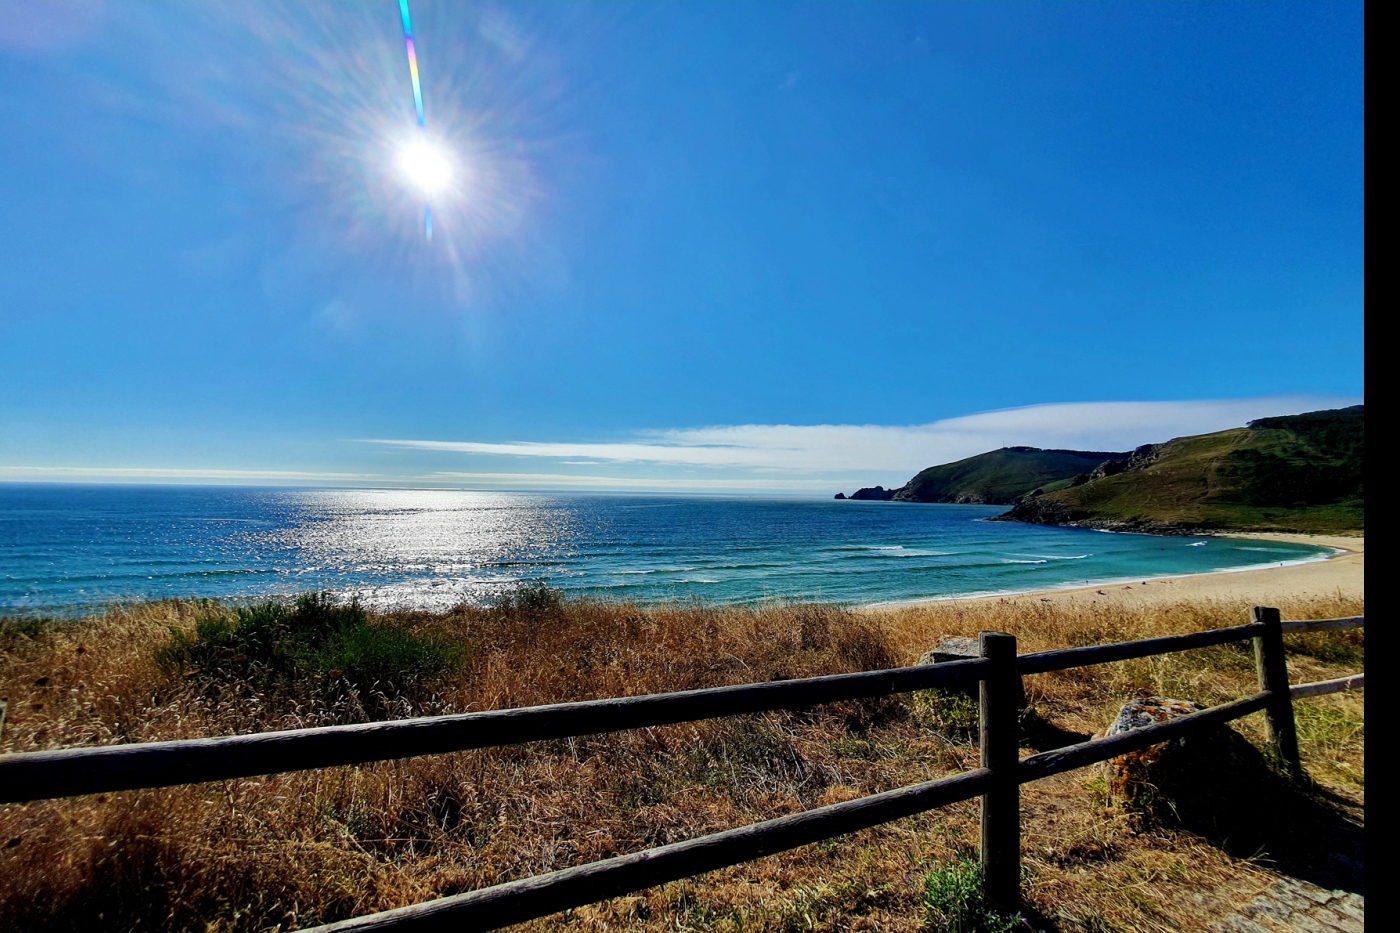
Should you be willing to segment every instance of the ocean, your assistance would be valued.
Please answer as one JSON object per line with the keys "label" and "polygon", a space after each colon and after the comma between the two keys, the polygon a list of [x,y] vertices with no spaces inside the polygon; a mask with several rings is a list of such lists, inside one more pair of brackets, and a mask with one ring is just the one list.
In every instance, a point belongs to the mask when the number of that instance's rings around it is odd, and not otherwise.
{"label": "ocean", "polygon": [[638,601],[691,600],[725,603],[813,600],[860,604],[1018,591],[1263,566],[1319,558],[1330,552],[1317,546],[1217,537],[1162,537],[988,522],[1002,507],[817,500],[413,490],[337,490],[0,484],[0,615],[77,615],[114,602],[175,597],[209,597],[236,601],[324,589],[378,608],[440,609],[491,600],[526,581],[542,580],[569,593]]}

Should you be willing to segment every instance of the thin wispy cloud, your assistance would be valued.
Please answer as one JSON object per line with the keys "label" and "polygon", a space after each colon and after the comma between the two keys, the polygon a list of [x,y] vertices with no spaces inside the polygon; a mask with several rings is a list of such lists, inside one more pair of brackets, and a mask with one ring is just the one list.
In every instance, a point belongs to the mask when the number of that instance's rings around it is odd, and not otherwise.
{"label": "thin wispy cloud", "polygon": [[786,493],[801,492],[827,493],[833,482],[828,478],[680,477],[635,477],[545,473],[439,471],[422,478],[425,484],[511,489],[627,491],[746,492]]}
{"label": "thin wispy cloud", "polygon": [[212,481],[243,483],[265,482],[275,484],[300,483],[342,483],[383,479],[379,475],[366,473],[208,468],[100,467],[57,466],[48,465],[28,466],[0,465],[0,479],[12,481],[51,481],[69,479],[76,481],[150,481],[185,482]]}
{"label": "thin wispy cloud", "polygon": [[623,442],[569,443],[526,441],[499,443],[464,440],[374,439],[371,443],[395,448],[481,456],[553,459],[565,463],[585,460],[603,463],[720,468],[788,474],[825,474],[858,471],[911,473],[930,465],[958,460],[998,447],[1018,445],[1112,451],[1128,450],[1141,444],[1240,426],[1256,418],[1360,403],[1360,398],[1292,397],[1187,401],[1064,403],[992,411],[911,426],[853,425],[738,425],[642,432]]}

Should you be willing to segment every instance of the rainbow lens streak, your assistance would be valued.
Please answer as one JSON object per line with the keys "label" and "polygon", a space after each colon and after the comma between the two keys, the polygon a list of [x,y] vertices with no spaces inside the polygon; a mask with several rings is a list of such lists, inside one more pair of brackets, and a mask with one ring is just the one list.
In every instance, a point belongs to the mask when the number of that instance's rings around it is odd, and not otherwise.
{"label": "rainbow lens streak", "polygon": [[[410,13],[407,0],[399,0],[400,9],[413,92],[418,126],[422,129],[425,125],[422,92]],[[425,204],[424,215],[424,227],[425,239],[432,240],[432,219],[430,206]]]}
{"label": "rainbow lens streak", "polygon": [[407,0],[400,0],[400,9],[414,97],[418,126],[424,126],[424,112],[419,73],[410,15]]}

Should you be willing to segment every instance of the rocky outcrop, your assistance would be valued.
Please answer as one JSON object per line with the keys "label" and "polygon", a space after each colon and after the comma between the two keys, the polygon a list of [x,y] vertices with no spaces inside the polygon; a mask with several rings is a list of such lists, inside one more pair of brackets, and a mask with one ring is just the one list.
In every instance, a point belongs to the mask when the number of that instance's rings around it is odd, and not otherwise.
{"label": "rocky outcrop", "polygon": [[1073,525],[1076,517],[1065,504],[1057,500],[1045,498],[1033,494],[1019,499],[1008,512],[992,517],[988,521],[1013,521],[1045,525]]}
{"label": "rocky outcrop", "polygon": [[846,500],[847,498],[845,494],[841,492],[835,493],[834,499],[839,500]]}
{"label": "rocky outcrop", "polygon": [[888,490],[881,486],[861,488],[848,498],[852,500],[883,501],[888,501],[895,498],[896,490],[892,489]]}
{"label": "rocky outcrop", "polygon": [[1015,497],[963,493],[955,495],[950,494],[931,496],[923,496],[907,487],[893,491],[892,499],[896,501],[953,504],[975,504],[998,505],[1009,504],[1016,501]]}
{"label": "rocky outcrop", "polygon": [[1166,535],[1186,536],[1213,532],[1213,528],[1165,523],[1144,518],[1114,519],[1095,517],[1085,510],[1074,508],[1055,498],[1030,495],[1018,500],[1009,511],[987,519],[991,521],[1011,521],[1045,525],[1086,528],[1104,531]]}
{"label": "rocky outcrop", "polygon": [[1126,459],[1110,459],[1101,464],[1088,475],[1087,479],[1091,480],[1100,478],[1143,469],[1159,460],[1162,445],[1156,444],[1147,444],[1136,448]]}

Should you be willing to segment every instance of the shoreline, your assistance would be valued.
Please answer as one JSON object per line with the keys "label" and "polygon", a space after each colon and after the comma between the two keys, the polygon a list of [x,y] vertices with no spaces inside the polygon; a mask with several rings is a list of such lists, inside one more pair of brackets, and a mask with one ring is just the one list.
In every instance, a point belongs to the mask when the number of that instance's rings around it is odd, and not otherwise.
{"label": "shoreline", "polygon": [[1241,600],[1250,598],[1262,605],[1304,596],[1344,594],[1364,599],[1364,535],[1354,537],[1261,532],[1238,532],[1216,536],[1308,544],[1332,549],[1333,554],[1264,566],[1257,565],[1189,574],[1127,579],[1020,591],[891,601],[862,605],[861,610],[900,610],[936,603],[958,602],[979,603],[995,600],[1013,603],[1022,598],[1054,603],[1130,603],[1137,606],[1194,598]]}
{"label": "shoreline", "polygon": [[[1270,562],[1193,573],[1122,577],[1082,583],[1076,582],[1031,588],[844,603],[856,611],[896,611],[927,605],[955,602],[977,603],[991,600],[1012,601],[1035,598],[1047,602],[1078,601],[1093,602],[1107,598],[1124,598],[1128,592],[1136,594],[1135,604],[1150,591],[1154,602],[1161,598],[1277,599],[1303,595],[1340,594],[1364,598],[1364,536],[1337,536],[1276,532],[1236,532],[1205,535],[1201,537],[1235,538],[1302,544],[1325,548],[1331,553],[1281,562]],[[0,609],[0,620],[44,619],[74,621],[115,609],[168,599],[197,599],[201,597],[173,597],[146,599],[116,599],[96,605],[68,606],[58,609],[20,611]],[[835,603],[828,599],[784,599],[777,602]],[[269,598],[268,594],[219,601],[237,602]],[[420,607],[389,607],[381,611],[425,611]],[[734,605],[763,605],[771,600],[763,598]]]}

